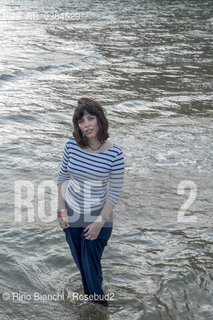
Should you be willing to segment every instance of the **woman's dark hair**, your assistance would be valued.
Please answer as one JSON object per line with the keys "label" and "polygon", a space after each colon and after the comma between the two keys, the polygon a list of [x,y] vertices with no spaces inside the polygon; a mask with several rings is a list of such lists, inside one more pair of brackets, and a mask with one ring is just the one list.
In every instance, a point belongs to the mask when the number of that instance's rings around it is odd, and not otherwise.
{"label": "woman's dark hair", "polygon": [[108,130],[108,121],[106,117],[106,111],[99,102],[92,98],[83,97],[79,99],[78,100],[78,106],[75,108],[72,119],[73,123],[74,129],[72,133],[77,143],[80,147],[83,147],[88,146],[88,139],[84,136],[83,135],[79,127],[78,122],[84,116],[84,112],[87,111],[89,114],[97,116],[97,119],[99,127],[98,135],[97,137],[100,142],[100,143],[104,143],[109,137]]}

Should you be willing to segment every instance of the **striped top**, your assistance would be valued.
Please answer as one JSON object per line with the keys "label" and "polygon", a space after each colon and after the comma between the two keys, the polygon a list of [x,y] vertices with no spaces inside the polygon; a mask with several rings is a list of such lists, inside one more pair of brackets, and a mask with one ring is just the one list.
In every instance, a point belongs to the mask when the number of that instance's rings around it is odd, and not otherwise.
{"label": "striped top", "polygon": [[74,137],[71,137],[65,144],[61,165],[58,177],[57,184],[65,183],[66,187],[65,199],[67,203],[74,211],[85,214],[100,209],[104,206],[106,200],[110,201],[114,206],[117,204],[122,188],[124,176],[124,169],[125,167],[123,153],[121,149],[115,144],[108,150],[100,153],[88,152],[79,147]]}

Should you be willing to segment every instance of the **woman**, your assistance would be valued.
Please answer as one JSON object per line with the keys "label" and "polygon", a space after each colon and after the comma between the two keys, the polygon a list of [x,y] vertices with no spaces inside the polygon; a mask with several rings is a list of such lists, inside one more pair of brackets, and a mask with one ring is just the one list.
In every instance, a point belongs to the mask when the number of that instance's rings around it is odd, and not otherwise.
{"label": "woman", "polygon": [[[102,304],[104,306],[108,307],[109,305],[102,289],[102,281],[101,256],[109,238],[112,232],[113,222],[112,210],[117,203],[122,189],[124,174],[124,160],[122,150],[116,145],[109,140],[108,127],[108,122],[105,114],[105,110],[98,101],[88,98],[80,98],[73,115],[73,136],[66,142],[57,183],[58,187],[58,207],[57,216],[60,226],[65,233],[67,243],[68,243],[74,260],[81,274],[84,291],[85,295],[85,299]],[[109,186],[107,190],[107,182],[109,182]]]}

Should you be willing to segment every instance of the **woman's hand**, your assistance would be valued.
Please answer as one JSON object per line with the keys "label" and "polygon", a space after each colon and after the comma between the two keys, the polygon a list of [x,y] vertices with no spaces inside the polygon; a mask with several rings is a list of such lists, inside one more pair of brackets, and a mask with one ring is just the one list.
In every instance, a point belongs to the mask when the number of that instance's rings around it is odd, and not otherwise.
{"label": "woman's hand", "polygon": [[87,232],[84,235],[85,239],[90,240],[95,240],[98,236],[104,223],[100,222],[95,222],[93,223],[88,225],[84,230],[84,232]]}
{"label": "woman's hand", "polygon": [[67,229],[69,227],[68,220],[68,214],[67,216],[63,216],[63,218],[58,218],[59,224],[62,229]]}

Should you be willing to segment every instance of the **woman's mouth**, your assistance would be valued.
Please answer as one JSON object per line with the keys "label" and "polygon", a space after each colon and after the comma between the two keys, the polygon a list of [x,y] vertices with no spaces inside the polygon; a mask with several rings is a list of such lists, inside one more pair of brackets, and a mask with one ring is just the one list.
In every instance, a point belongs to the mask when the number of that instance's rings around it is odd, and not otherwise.
{"label": "woman's mouth", "polygon": [[89,134],[94,130],[90,129],[86,131],[86,134]]}

